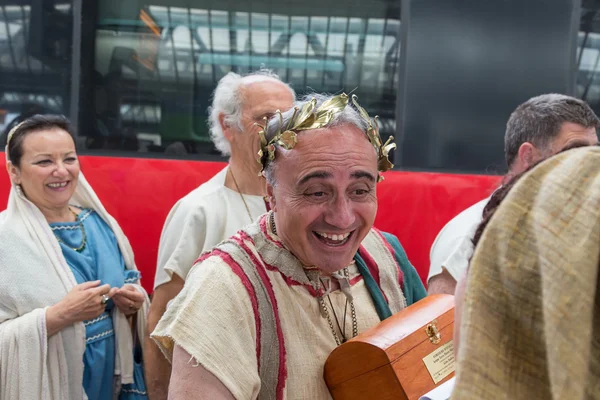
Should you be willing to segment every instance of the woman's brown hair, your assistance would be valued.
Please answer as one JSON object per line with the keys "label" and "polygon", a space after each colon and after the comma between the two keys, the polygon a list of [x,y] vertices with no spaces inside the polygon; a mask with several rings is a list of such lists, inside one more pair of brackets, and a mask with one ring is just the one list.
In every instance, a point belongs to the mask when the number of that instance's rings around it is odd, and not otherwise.
{"label": "woman's brown hair", "polygon": [[50,114],[46,115],[35,115],[26,119],[17,125],[9,134],[7,146],[8,147],[9,159],[14,166],[19,167],[21,159],[23,155],[23,142],[25,137],[30,133],[42,130],[55,129],[61,129],[73,136],[73,131],[71,123],[68,118],[62,115],[55,115]]}

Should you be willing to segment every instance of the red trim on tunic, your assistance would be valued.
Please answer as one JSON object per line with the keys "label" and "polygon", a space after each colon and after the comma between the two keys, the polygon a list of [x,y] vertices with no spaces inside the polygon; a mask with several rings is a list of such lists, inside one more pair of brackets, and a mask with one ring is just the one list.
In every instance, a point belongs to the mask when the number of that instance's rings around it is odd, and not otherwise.
{"label": "red trim on tunic", "polygon": [[391,245],[385,238],[381,232],[377,229],[373,228],[373,231],[377,234],[391,254],[398,271],[398,282],[403,292],[404,290],[404,278],[402,270],[399,264],[398,264],[395,251]]}
{"label": "red trim on tunic", "polygon": [[261,324],[259,314],[257,297],[254,289],[248,277],[241,267],[237,264],[229,254],[219,249],[214,249],[211,253],[206,253],[197,260],[196,263],[202,261],[211,256],[218,257],[229,266],[234,273],[241,279],[243,285],[247,291],[250,298],[255,319],[256,337],[256,353],[258,366],[260,371],[260,356],[261,348],[260,344],[261,334]]}
{"label": "red trim on tunic", "polygon": [[282,242],[278,240],[276,236],[272,234],[267,226],[268,214],[264,216],[263,216],[260,221],[259,223],[260,229],[265,236],[278,247],[280,248],[284,248],[284,246]]}
{"label": "red trim on tunic", "polygon": [[[261,260],[261,263],[270,271],[279,273],[284,280],[288,286],[302,286],[308,291],[310,295],[316,298],[324,294],[324,289],[322,288],[318,291],[314,289],[312,285],[303,283],[296,280],[286,275],[282,272],[277,267],[265,262],[264,260]],[[231,238],[235,243],[242,245],[243,240],[253,241],[251,237],[245,232],[241,231],[236,236]],[[350,286],[352,286],[358,282],[363,278],[359,273],[358,275],[351,279],[350,280]],[[272,236],[268,236],[264,230],[263,232],[269,241],[273,241]],[[379,285],[379,279],[377,276],[377,281]],[[282,245],[277,247],[283,248]]]}
{"label": "red trim on tunic", "polygon": [[381,287],[379,269],[377,264],[371,255],[367,252],[365,248],[361,245],[358,250],[359,255],[361,256],[370,272],[380,289],[386,301],[389,305],[388,299],[385,293]]}
{"label": "red trim on tunic", "polygon": [[380,279],[379,270],[378,266],[370,254],[366,250],[362,244],[357,251],[364,261],[371,274],[375,280],[379,287],[380,285]]}
{"label": "red trim on tunic", "polygon": [[362,275],[358,274],[358,275],[351,279],[350,280],[350,286],[353,286],[361,280],[363,279]]}
{"label": "red trim on tunic", "polygon": [[[302,286],[314,297],[316,297],[320,294],[310,285],[299,282],[287,276],[280,271],[279,268],[267,263],[263,260],[260,262],[270,271],[279,273],[287,284],[290,286]],[[245,232],[240,232],[239,236],[233,237],[231,239],[240,245],[244,245],[243,242],[244,240],[253,241],[251,237]],[[269,240],[271,239],[267,237]]]}
{"label": "red trim on tunic", "polygon": [[203,261],[208,258],[212,255],[212,251],[207,251],[203,253],[196,259],[192,265],[192,266],[198,263]]}
{"label": "red trim on tunic", "polygon": [[[276,390],[276,399],[280,400],[284,398],[284,393],[283,391],[287,377],[286,354],[284,341],[280,318],[279,317],[277,302],[271,282],[266,272],[264,263],[258,260],[255,255],[243,240],[239,241],[240,237],[235,237],[233,238],[247,254],[254,264],[259,276],[263,282],[263,284],[271,301],[272,307],[274,313],[279,351],[279,363],[278,380]],[[248,238],[249,241],[253,241],[244,233],[240,233],[240,236],[244,236]]]}

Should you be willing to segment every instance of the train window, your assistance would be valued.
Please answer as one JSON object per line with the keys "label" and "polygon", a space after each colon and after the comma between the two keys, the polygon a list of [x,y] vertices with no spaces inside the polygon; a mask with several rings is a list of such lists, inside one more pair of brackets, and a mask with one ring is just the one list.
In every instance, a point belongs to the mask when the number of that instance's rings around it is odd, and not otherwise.
{"label": "train window", "polygon": [[[363,106],[373,115],[379,115],[382,136],[395,135],[399,149],[395,153],[395,165],[405,169],[495,173],[504,171],[503,138],[506,120],[516,106],[534,95],[550,92],[574,93],[589,102],[600,115],[600,26],[597,1],[582,1],[580,23],[573,25],[573,2],[566,0],[551,2],[537,9],[533,20],[521,0],[504,1],[500,6],[475,0],[401,2],[396,0],[329,2],[314,0],[249,1],[115,0],[8,0],[0,4],[0,144],[18,120],[39,112],[67,114],[78,127],[78,145],[85,153],[180,158],[220,158],[209,138],[206,110],[217,82],[230,70],[242,74],[264,67],[271,68],[300,95],[310,92],[357,93]],[[407,6],[401,16],[400,4]]]}
{"label": "train window", "polygon": [[380,115],[383,134],[395,134],[396,95],[399,77],[400,31],[400,2],[381,0],[366,2],[354,1],[333,7],[329,3],[317,1],[299,2],[180,2],[175,0],[129,1],[99,0],[95,39],[93,112],[94,128],[86,132],[85,142],[88,150],[132,151],[147,153],[188,156],[216,154],[208,135],[207,114],[211,94],[220,78],[230,71],[243,74],[264,67],[272,69],[300,95],[309,91],[357,93],[361,102],[371,113]]}
{"label": "train window", "polygon": [[38,113],[53,113],[70,114],[70,99],[73,27],[72,2],[61,0],[28,0],[30,1],[4,2],[0,7],[0,69],[1,73],[0,96],[0,143],[4,146],[8,131],[23,118]]}
{"label": "train window", "polygon": [[577,39],[577,83],[576,88],[577,96],[587,101],[596,113],[600,115],[600,6],[599,2],[585,1],[582,4],[580,27]]}
{"label": "train window", "polygon": [[504,135],[508,118],[518,105],[532,97],[545,93],[574,94],[574,41],[578,23],[573,17],[576,8],[571,0],[539,1],[507,0],[500,2],[472,0],[430,1],[412,0],[403,17],[409,26],[406,39],[404,59],[405,65],[402,86],[402,114],[398,117],[401,134],[397,162],[402,168],[501,174],[507,169],[504,154]]}

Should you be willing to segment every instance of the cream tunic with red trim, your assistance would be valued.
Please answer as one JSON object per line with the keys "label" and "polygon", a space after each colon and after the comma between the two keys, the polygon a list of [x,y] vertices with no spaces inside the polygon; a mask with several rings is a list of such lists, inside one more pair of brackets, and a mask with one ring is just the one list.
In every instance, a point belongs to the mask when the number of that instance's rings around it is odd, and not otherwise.
{"label": "cream tunic with red trim", "polygon": [[[170,306],[152,335],[170,359],[175,343],[183,348],[227,387],[236,399],[331,399],[323,377],[323,364],[336,345],[328,320],[321,314],[315,291],[310,285],[299,263],[278,241],[266,227],[266,214],[258,223],[233,237],[229,241],[199,259],[189,275],[183,290]],[[402,272],[393,257],[385,256],[372,251],[374,247],[385,253],[384,246],[371,243],[365,248],[377,263],[374,274],[394,314],[407,305],[401,287]],[[380,322],[371,297],[354,263],[349,268],[352,295],[354,299],[359,333]],[[341,326],[347,297],[338,289],[329,295]],[[352,318],[348,305],[345,322],[346,337],[352,335]],[[384,243],[379,234],[372,230],[363,243],[370,241]],[[276,377],[261,383],[261,371]],[[261,297],[270,301],[272,309],[265,308]],[[274,313],[274,321],[266,323],[269,312]],[[281,265],[268,265],[271,259],[277,259]],[[337,328],[330,305],[328,304],[333,324]],[[269,352],[268,357],[260,352],[265,350]]]}

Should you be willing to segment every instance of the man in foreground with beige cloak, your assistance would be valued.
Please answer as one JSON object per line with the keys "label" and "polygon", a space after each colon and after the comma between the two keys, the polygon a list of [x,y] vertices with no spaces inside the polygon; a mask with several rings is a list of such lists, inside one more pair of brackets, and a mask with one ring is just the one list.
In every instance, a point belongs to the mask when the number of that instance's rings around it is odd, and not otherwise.
{"label": "man in foreground with beige cloak", "polygon": [[571,150],[548,159],[520,178],[491,218],[477,246],[468,271],[464,304],[461,300],[464,282],[460,282],[457,291],[457,323],[460,327],[456,385],[451,399],[566,399],[575,400],[600,399],[600,292],[599,288],[600,236],[600,147]]}
{"label": "man in foreground with beige cloak", "polygon": [[173,399],[330,399],[322,374],[325,360],[335,347],[427,295],[423,285],[396,238],[373,228],[377,207],[376,187],[380,173],[392,167],[387,156],[393,144],[381,142],[377,126],[354,99],[343,94],[335,97],[316,96],[298,103],[293,110],[274,116],[259,134],[261,138],[260,162],[265,176],[272,209],[255,223],[201,256],[188,276],[183,291],[173,301],[152,335],[173,364],[169,396]]}

